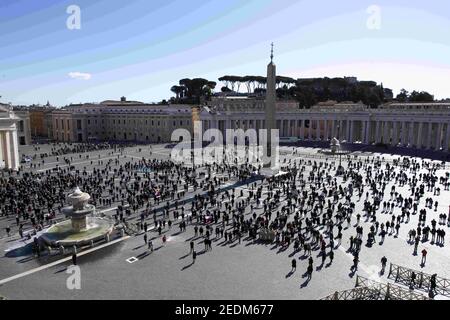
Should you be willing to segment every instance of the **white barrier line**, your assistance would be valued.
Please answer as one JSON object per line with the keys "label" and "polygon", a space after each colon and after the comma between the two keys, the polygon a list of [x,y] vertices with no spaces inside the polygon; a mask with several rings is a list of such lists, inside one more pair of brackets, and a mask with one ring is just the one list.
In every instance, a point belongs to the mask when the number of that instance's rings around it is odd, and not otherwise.
{"label": "white barrier line", "polygon": [[[9,282],[23,277],[55,266],[71,260],[73,258],[70,256],[56,261],[28,271],[0,280],[0,285],[2,285]],[[118,239],[104,244],[97,247],[80,252],[82,253],[77,254],[77,257],[85,255],[98,250],[106,247],[120,242],[128,239],[131,236],[125,236]]]}

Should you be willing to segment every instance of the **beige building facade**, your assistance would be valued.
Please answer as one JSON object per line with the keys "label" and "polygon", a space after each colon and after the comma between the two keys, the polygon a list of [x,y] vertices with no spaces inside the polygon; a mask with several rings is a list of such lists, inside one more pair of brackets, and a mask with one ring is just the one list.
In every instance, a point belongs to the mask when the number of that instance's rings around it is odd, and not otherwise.
{"label": "beige building facade", "polygon": [[119,101],[108,100],[97,104],[86,104],[72,105],[52,112],[53,139],[59,141],[76,142],[97,141],[125,141],[145,143],[157,143],[170,142],[172,133],[175,129],[184,128],[192,132],[192,107],[187,105],[163,105],[145,104],[141,102],[130,101],[123,98]]}

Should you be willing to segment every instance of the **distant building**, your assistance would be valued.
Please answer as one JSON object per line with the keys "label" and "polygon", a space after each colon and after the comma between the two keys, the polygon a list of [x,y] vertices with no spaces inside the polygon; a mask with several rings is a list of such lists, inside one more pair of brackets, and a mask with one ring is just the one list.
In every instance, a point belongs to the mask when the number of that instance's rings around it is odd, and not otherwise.
{"label": "distant building", "polygon": [[357,77],[352,77],[354,76],[348,77],[345,76],[344,78],[347,82],[349,84],[357,84],[358,82]]}
{"label": "distant building", "polygon": [[[334,137],[345,143],[378,144],[449,152],[450,146],[450,103],[446,102],[418,103],[387,103],[373,109],[361,103],[328,101],[320,103],[308,109],[300,109],[296,102],[290,101],[276,100],[275,126],[279,131],[280,138],[296,138],[300,140],[319,141],[330,141]],[[266,129],[265,118],[266,101],[264,97],[227,97],[214,97],[206,107],[202,107],[197,114],[202,122],[203,131],[213,128],[220,129],[224,135],[226,129]],[[375,86],[376,82],[366,81],[361,83]],[[314,81],[314,79],[302,79],[302,81]]]}
{"label": "distant building", "polygon": [[52,111],[57,110],[53,107],[35,107],[31,106],[29,110],[30,118],[30,126],[31,136],[37,138],[52,138],[52,134],[53,130],[52,129],[53,125],[52,120]]}
{"label": "distant building", "polygon": [[136,101],[128,101],[123,96],[120,101],[109,100],[98,103],[75,104],[53,111],[52,116],[53,139],[59,141],[77,142],[94,141],[125,141],[147,143],[157,143],[170,142],[172,133],[175,129],[184,128],[192,132],[192,107],[188,105],[163,105],[147,104]]}

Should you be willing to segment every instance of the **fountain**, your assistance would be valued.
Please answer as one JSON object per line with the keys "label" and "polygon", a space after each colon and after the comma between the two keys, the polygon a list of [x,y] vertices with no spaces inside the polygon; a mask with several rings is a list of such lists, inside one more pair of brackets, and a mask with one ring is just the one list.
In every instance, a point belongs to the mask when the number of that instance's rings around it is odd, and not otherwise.
{"label": "fountain", "polygon": [[40,237],[48,244],[67,247],[68,246],[90,244],[100,239],[108,239],[114,227],[114,223],[108,219],[100,217],[95,215],[95,206],[88,204],[90,197],[88,193],[83,192],[77,187],[72,194],[68,195],[72,206],[66,207],[62,210],[65,216],[71,218],[62,222],[56,224],[48,228]]}
{"label": "fountain", "polygon": [[330,155],[335,156],[335,155],[339,156],[339,165],[336,172],[337,175],[341,175],[344,173],[344,169],[342,165],[341,159],[342,155],[347,155],[351,153],[351,151],[346,150],[342,150],[341,147],[340,141],[335,137],[331,139],[330,144],[330,148],[328,149],[323,149],[319,150],[319,152],[326,155]]}
{"label": "fountain", "polygon": [[336,154],[340,149],[340,144],[339,140],[335,137],[331,140],[330,145],[330,149],[332,154]]}

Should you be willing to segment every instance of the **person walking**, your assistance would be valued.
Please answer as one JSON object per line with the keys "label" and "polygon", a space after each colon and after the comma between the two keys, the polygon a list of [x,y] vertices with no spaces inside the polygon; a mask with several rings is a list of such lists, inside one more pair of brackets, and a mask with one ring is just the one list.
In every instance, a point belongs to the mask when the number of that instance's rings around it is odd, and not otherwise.
{"label": "person walking", "polygon": [[77,265],[77,255],[75,252],[72,256],[72,263],[73,265]]}
{"label": "person walking", "polygon": [[148,248],[152,253],[153,251],[153,244],[151,240],[148,242]]}
{"label": "person walking", "polygon": [[334,257],[334,252],[332,249],[329,254],[330,260],[329,264],[331,265],[333,261]]}
{"label": "person walking", "polygon": [[145,232],[143,237],[145,245],[147,245],[147,240],[148,240],[147,236],[147,232],[146,234]]}
{"label": "person walking", "polygon": [[194,264],[196,260],[197,255],[196,251],[193,251],[192,256],[193,260],[192,264]]}
{"label": "person walking", "polygon": [[190,252],[191,254],[194,250],[194,241],[190,241]]}

